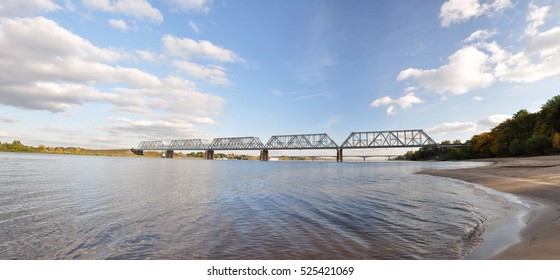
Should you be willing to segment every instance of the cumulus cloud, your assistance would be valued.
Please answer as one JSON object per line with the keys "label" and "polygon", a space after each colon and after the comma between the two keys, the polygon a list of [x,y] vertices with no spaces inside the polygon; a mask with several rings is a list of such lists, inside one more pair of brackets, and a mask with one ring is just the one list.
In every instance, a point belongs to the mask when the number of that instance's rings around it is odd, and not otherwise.
{"label": "cumulus cloud", "polygon": [[228,79],[226,73],[227,69],[223,67],[215,65],[205,66],[198,64],[182,60],[177,60],[172,62],[173,66],[185,72],[194,78],[208,80],[210,83],[220,85],[230,85],[231,83]]}
{"label": "cumulus cloud", "polygon": [[466,46],[456,52],[448,58],[449,63],[437,69],[433,69],[425,70],[413,68],[409,68],[400,72],[396,79],[400,81],[412,78],[416,80],[422,87],[442,93],[447,92],[458,95],[463,94],[475,88],[483,88],[488,86],[495,80],[490,72],[487,65],[488,55],[472,46]]}
{"label": "cumulus cloud", "polygon": [[544,24],[546,18],[552,6],[546,6],[540,7],[530,2],[529,7],[529,13],[526,18],[529,24],[525,31],[525,36],[534,36],[538,34],[538,27]]}
{"label": "cumulus cloud", "polygon": [[134,51],[139,59],[150,62],[156,62],[160,60],[160,56],[157,54],[153,52],[141,50]]}
{"label": "cumulus cloud", "polygon": [[468,37],[463,41],[468,43],[475,41],[482,41],[487,39],[497,34],[497,31],[495,30],[478,30],[474,32]]}
{"label": "cumulus cloud", "polygon": [[[212,124],[222,108],[224,101],[221,97],[198,91],[195,83],[176,76],[169,76],[162,79],[138,69],[121,67],[112,65],[122,58],[121,54],[110,49],[100,48],[63,28],[53,21],[41,17],[33,18],[0,19],[0,65],[0,104],[31,110],[46,110],[56,113],[65,112],[70,108],[93,102],[110,104],[113,111],[128,112],[150,116],[152,122],[162,121],[165,115],[173,114],[177,116],[176,122],[185,126],[165,126],[179,133],[196,124]],[[149,52],[137,54],[149,58]],[[113,131],[120,127],[115,125]]]}
{"label": "cumulus cloud", "polygon": [[373,102],[369,105],[373,107],[388,106],[387,111],[387,115],[396,115],[396,109],[395,105],[397,105],[403,109],[407,109],[412,108],[412,106],[416,104],[421,104],[425,102],[419,98],[415,96],[414,88],[408,88],[405,95],[398,98],[399,99],[394,99],[388,96],[381,97],[373,101]]}
{"label": "cumulus cloud", "polygon": [[155,8],[146,0],[82,0],[83,4],[90,9],[95,10],[100,10],[106,12],[117,14],[123,14],[139,19],[143,19],[147,18],[154,22],[159,23],[163,22],[163,17],[159,10]]}
{"label": "cumulus cloud", "polygon": [[186,59],[194,57],[206,59],[221,62],[237,62],[242,60],[235,52],[213,44],[212,42],[205,40],[201,40],[199,41],[188,38],[178,38],[171,35],[166,35],[163,39],[163,43],[166,53],[172,56],[184,58]]}
{"label": "cumulus cloud", "polygon": [[57,11],[63,9],[51,0],[28,0],[24,1],[18,0],[3,0],[0,4],[0,16],[14,17],[19,16],[32,16],[45,13]]}
{"label": "cumulus cloud", "polygon": [[469,121],[465,122],[451,122],[439,124],[425,130],[429,135],[457,135],[462,134],[469,137],[480,132],[487,131],[493,128],[507,119],[512,117],[508,115],[499,114],[487,116],[476,122]]}
{"label": "cumulus cloud", "polygon": [[429,134],[436,134],[443,135],[457,133],[461,133],[472,132],[476,131],[477,127],[477,124],[472,122],[449,122],[451,123],[446,123],[440,124],[425,130]]}
{"label": "cumulus cloud", "polygon": [[415,80],[422,88],[435,91],[442,94],[449,93],[456,95],[467,93],[473,90],[488,87],[496,82],[519,83],[531,83],[560,74],[560,25],[541,32],[537,31],[534,19],[545,17],[530,16],[540,9],[532,7],[527,18],[531,18],[528,28],[538,33],[532,33],[525,48],[516,53],[512,53],[495,41],[489,42],[484,41],[494,32],[481,30],[474,32],[464,42],[472,44],[462,47],[448,58],[448,63],[434,69],[427,69],[409,68],[401,71],[397,76],[397,80],[401,81],[409,79]]}
{"label": "cumulus cloud", "polygon": [[126,31],[128,28],[128,27],[125,21],[120,19],[109,19],[108,22],[111,26],[122,31]]}
{"label": "cumulus cloud", "polygon": [[126,118],[112,118],[111,117],[107,118],[110,124],[103,129],[111,135],[120,137],[127,136],[140,137],[140,139],[161,139],[162,135],[172,138],[179,138],[192,137],[195,133],[192,123],[182,122],[184,123],[173,122],[162,120],[133,120]]}
{"label": "cumulus cloud", "polygon": [[478,0],[450,0],[442,4],[439,15],[442,26],[447,27],[452,24],[466,21],[472,18],[481,16],[482,15],[490,15],[512,6],[511,0],[496,0],[491,3],[482,3]]}
{"label": "cumulus cloud", "polygon": [[195,11],[207,13],[211,8],[212,4],[212,0],[167,0],[174,6],[174,10],[183,11]]}
{"label": "cumulus cloud", "polygon": [[509,115],[499,114],[495,114],[497,115],[491,115],[486,117],[482,119],[477,122],[478,127],[482,128],[483,129],[490,129],[496,126],[506,120],[512,117]]}

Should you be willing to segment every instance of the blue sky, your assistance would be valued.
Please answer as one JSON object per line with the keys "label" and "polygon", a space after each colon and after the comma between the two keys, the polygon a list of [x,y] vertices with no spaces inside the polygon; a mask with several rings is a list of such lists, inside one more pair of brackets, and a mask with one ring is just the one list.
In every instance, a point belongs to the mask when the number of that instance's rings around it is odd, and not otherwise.
{"label": "blue sky", "polygon": [[536,111],[552,96],[560,94],[560,2],[543,0],[525,1],[506,0],[392,1],[334,1],[120,0],[0,0],[0,141],[22,140],[25,144],[55,146],[77,146],[93,148],[125,148],[135,146],[142,140],[256,136],[265,142],[273,135],[327,132],[339,145],[353,131],[424,129],[437,141],[458,139],[467,140],[473,135],[489,129],[521,109]]}

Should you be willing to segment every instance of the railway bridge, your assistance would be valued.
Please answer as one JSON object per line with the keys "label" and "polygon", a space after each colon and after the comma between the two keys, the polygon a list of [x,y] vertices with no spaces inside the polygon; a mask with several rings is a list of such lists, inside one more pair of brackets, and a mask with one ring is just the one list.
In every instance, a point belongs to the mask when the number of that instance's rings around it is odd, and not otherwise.
{"label": "railway bridge", "polygon": [[223,150],[231,151],[236,150],[260,150],[260,161],[269,161],[269,150],[336,150],[336,156],[337,162],[343,162],[343,150],[350,149],[393,148],[400,148],[434,146],[439,145],[421,129],[413,130],[376,131],[362,132],[352,132],[340,146],[325,133],[315,134],[305,134],[283,135],[272,136],[265,145],[258,137],[232,137],[208,139],[159,140],[151,141],[141,141],[137,148],[131,150],[136,154],[142,155],[144,151],[150,150],[157,151],[165,151],[165,158],[173,158],[174,151],[179,150],[188,150],[205,151],[205,158],[211,161],[214,157],[214,151]]}

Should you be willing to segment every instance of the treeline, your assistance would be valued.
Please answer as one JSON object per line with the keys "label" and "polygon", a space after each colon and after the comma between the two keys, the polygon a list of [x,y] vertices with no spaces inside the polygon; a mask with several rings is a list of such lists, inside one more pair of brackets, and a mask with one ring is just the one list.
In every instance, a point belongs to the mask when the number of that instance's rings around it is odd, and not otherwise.
{"label": "treeline", "polygon": [[132,156],[133,154],[127,149],[94,150],[77,147],[48,147],[44,145],[39,145],[38,147],[25,145],[18,140],[14,140],[13,142],[0,143],[0,152],[19,152],[40,153],[61,154],[84,155],[114,156]]}
{"label": "treeline", "polygon": [[433,147],[427,147],[415,152],[410,151],[403,157],[406,159],[415,160],[436,159],[445,160],[498,157],[534,156],[556,154],[560,153],[560,94],[550,99],[542,106],[540,111],[535,113],[529,113],[526,109],[521,110],[508,119],[496,126],[490,132],[486,132],[473,136],[462,148],[454,148],[440,149]]}

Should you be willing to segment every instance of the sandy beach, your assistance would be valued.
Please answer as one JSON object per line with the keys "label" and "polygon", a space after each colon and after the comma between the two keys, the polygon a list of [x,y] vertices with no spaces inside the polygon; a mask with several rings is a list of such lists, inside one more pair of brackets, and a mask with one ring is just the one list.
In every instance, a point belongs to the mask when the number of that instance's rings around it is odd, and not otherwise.
{"label": "sandy beach", "polygon": [[510,193],[529,200],[537,202],[540,206],[535,208],[527,217],[527,226],[521,233],[522,241],[508,248],[494,257],[496,259],[521,259],[525,260],[560,259],[560,156],[545,156],[541,157],[519,158],[497,158],[485,160],[493,163],[492,165],[468,169],[440,170],[428,170],[420,173],[436,176],[448,177],[482,185],[500,191]]}

